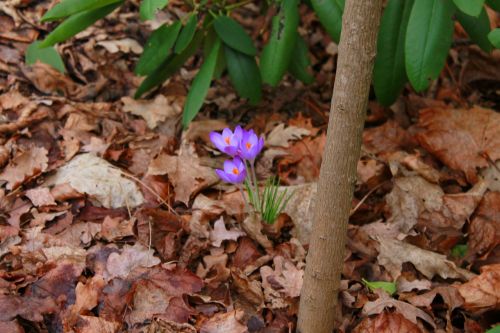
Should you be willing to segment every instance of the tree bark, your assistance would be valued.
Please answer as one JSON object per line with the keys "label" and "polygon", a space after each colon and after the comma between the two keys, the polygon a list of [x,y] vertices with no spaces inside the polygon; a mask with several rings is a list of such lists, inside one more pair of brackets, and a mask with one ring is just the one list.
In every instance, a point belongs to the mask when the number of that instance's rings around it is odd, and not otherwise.
{"label": "tree bark", "polygon": [[382,0],[347,0],[344,12],[336,76],[332,99],[326,143],[319,179],[313,227],[307,259],[303,289],[301,294],[298,321],[298,333],[331,333],[334,327],[336,306],[345,250],[347,228],[353,192],[356,181],[356,168],[360,153],[364,123],[376,51],[376,43],[382,8]]}

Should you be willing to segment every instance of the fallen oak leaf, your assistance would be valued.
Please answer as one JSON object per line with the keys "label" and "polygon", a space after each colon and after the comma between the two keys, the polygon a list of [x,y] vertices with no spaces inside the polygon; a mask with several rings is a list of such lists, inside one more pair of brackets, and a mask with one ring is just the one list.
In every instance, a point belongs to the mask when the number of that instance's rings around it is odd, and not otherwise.
{"label": "fallen oak leaf", "polygon": [[375,317],[369,317],[365,318],[362,322],[355,327],[352,333],[423,333],[421,329],[414,323],[405,318],[405,317],[397,312],[390,312],[384,311]]}
{"label": "fallen oak leaf", "polygon": [[262,224],[260,219],[257,214],[253,213],[247,216],[243,221],[241,225],[243,229],[247,234],[251,238],[256,241],[267,250],[273,249],[273,244],[262,232]]}
{"label": "fallen oak leaf", "polygon": [[164,121],[168,118],[178,117],[181,114],[184,97],[178,96],[171,96],[157,95],[154,100],[136,100],[129,97],[124,97],[120,100],[123,104],[123,111],[139,116],[145,119],[147,124],[150,129],[155,129],[159,123]]}
{"label": "fallen oak leaf", "polygon": [[481,274],[473,278],[469,281],[456,287],[461,295],[465,300],[463,307],[468,311],[479,313],[490,310],[497,309],[500,307],[500,264],[494,264],[481,267]]}
{"label": "fallen oak leaf", "polygon": [[242,324],[240,321],[243,319],[244,313],[242,310],[234,310],[226,313],[218,313],[213,316],[203,323],[200,329],[200,333],[219,333],[223,332],[234,333],[247,333],[248,331],[247,326]]}
{"label": "fallen oak leaf", "polygon": [[25,194],[31,201],[35,206],[39,207],[41,206],[54,205],[56,204],[55,200],[50,191],[47,187],[40,187],[28,190]]}
{"label": "fallen oak leaf", "polygon": [[492,110],[476,107],[468,110],[462,109],[452,110],[454,109],[430,108],[420,111],[418,126],[420,130],[415,137],[423,147],[437,157],[450,168],[463,171],[470,183],[478,182],[477,168],[489,167],[489,160],[495,161],[500,159],[500,114]]}
{"label": "fallen oak leaf", "polygon": [[304,271],[297,268],[291,261],[280,256],[276,256],[273,260],[274,265],[274,269],[268,266],[264,266],[260,268],[260,272],[262,279],[262,286],[264,289],[264,294],[267,302],[270,302],[272,307],[278,308],[287,306],[284,298],[292,298],[299,297],[303,282]]}
{"label": "fallen oak leaf", "polygon": [[246,233],[242,231],[235,228],[227,230],[225,226],[223,217],[220,217],[214,224],[214,229],[210,231],[210,240],[215,247],[220,247],[223,241],[227,240],[231,240],[236,241],[238,238],[246,235]]}
{"label": "fallen oak leaf", "polygon": [[409,262],[413,264],[417,270],[430,279],[436,275],[438,275],[445,279],[449,278],[465,280],[469,280],[477,275],[465,270],[457,267],[453,262],[446,259],[446,256],[435,252],[425,250],[410,244],[394,239],[378,237],[376,239],[380,245],[378,260],[379,264],[385,267],[390,274],[395,279],[401,275],[402,263]]}
{"label": "fallen oak leaf", "polygon": [[132,246],[125,245],[120,254],[116,253],[111,253],[108,258],[106,264],[106,269],[104,277],[108,281],[117,277],[126,278],[130,272],[139,267],[152,267],[160,263],[160,259],[154,256],[154,250],[149,249],[139,243],[137,243]]}
{"label": "fallen oak leaf", "polygon": [[67,183],[74,189],[81,193],[86,193],[93,199],[106,208],[113,208],[128,207],[133,208],[143,203],[144,199],[137,185],[129,179],[123,177],[121,171],[105,160],[89,153],[78,155],[65,165],[58,169],[57,173],[47,180],[47,185],[59,185]]}
{"label": "fallen oak leaf", "polygon": [[11,190],[16,188],[25,181],[37,176],[46,170],[48,166],[48,151],[44,148],[34,147],[29,150],[17,154],[5,168],[0,175],[0,180],[7,181],[6,189]]}
{"label": "fallen oak leaf", "polygon": [[191,198],[205,188],[209,187],[219,181],[213,169],[200,165],[200,160],[196,157],[181,153],[179,156],[161,154],[151,162],[146,175],[163,175],[167,174],[175,189],[175,199],[183,203],[188,206]]}
{"label": "fallen oak leaf", "polygon": [[417,317],[425,321],[435,328],[436,326],[431,316],[424,311],[411,304],[391,298],[387,293],[383,291],[377,290],[376,292],[379,296],[378,300],[366,302],[363,308],[362,313],[367,316],[375,314],[379,314],[383,312],[386,308],[394,308],[402,315],[411,322],[415,324],[418,324]]}

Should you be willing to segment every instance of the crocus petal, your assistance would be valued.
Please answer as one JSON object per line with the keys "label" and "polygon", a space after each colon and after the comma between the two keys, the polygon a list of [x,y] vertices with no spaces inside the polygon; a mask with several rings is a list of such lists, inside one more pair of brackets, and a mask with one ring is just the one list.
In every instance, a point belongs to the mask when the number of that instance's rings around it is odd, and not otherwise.
{"label": "crocus petal", "polygon": [[216,132],[211,132],[209,136],[210,136],[210,139],[212,142],[216,147],[218,149],[222,152],[224,152],[224,150],[226,147],[226,143],[225,143],[223,138],[222,135]]}
{"label": "crocus petal", "polygon": [[217,175],[218,175],[220,179],[226,182],[232,183],[230,182],[232,182],[230,178],[228,176],[223,170],[217,169],[215,171]]}

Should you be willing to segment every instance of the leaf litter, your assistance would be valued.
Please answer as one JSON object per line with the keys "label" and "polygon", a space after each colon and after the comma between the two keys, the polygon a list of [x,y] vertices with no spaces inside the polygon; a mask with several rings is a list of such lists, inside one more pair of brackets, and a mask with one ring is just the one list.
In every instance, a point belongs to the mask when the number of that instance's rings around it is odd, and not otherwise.
{"label": "leaf litter", "polygon": [[[22,51],[44,31],[33,24],[52,2],[12,1],[0,4],[2,26],[0,51],[10,56],[0,59],[0,289],[0,332],[42,332],[53,331],[94,333],[135,332],[288,332],[294,329],[313,217],[315,195],[325,140],[325,124],[331,92],[332,45],[320,30],[306,31],[305,40],[315,36],[313,67],[321,69],[316,82],[308,87],[291,82],[266,95],[264,104],[247,109],[224,82],[210,92],[210,101],[184,134],[180,134],[180,117],[187,89],[183,75],[174,75],[151,99],[135,100],[130,98],[140,83],[131,71],[150,28],[124,8],[115,17],[87,30],[76,42],[60,44],[70,76],[39,63],[29,67],[22,63]],[[493,63],[498,54],[486,55],[469,46],[456,46],[453,51],[468,60],[453,62],[433,92],[417,95],[408,89],[389,110],[370,102],[351,214],[341,290],[343,304],[338,325],[340,332],[481,332],[494,325],[500,299],[498,166],[500,158],[498,103],[477,81],[499,82]],[[208,140],[208,132],[235,125],[235,120],[265,136],[267,145],[256,166],[259,176],[279,175],[282,189],[295,193],[276,225],[267,227],[252,215],[246,216],[238,191],[219,183],[213,171],[222,163]],[[393,296],[366,288],[361,280],[396,282],[397,290]],[[449,89],[459,91],[463,100],[442,98]],[[457,86],[454,73],[470,86]],[[464,248],[464,255],[456,257],[456,246]],[[259,15],[249,6],[245,15]],[[185,10],[175,2],[176,11]],[[197,66],[189,62],[189,72]]]}

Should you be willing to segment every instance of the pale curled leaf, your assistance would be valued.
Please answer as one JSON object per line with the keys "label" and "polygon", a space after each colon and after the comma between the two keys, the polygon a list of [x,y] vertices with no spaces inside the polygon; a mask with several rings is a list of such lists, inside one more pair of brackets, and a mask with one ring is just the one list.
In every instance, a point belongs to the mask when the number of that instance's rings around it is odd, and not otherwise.
{"label": "pale curled leaf", "polygon": [[235,228],[227,230],[225,226],[223,216],[216,221],[214,225],[214,229],[210,233],[210,238],[212,245],[219,248],[224,240],[231,240],[236,241],[238,238],[246,235],[246,233],[242,231]]}
{"label": "pale curled leaf", "polygon": [[11,190],[17,187],[27,180],[38,175],[47,169],[48,165],[48,151],[44,148],[34,147],[29,150],[17,154],[5,168],[0,175],[0,180],[7,181],[6,189]]}
{"label": "pale curled leaf", "polygon": [[142,194],[136,184],[130,180],[123,177],[121,171],[106,161],[92,154],[82,154],[77,156],[58,170],[56,174],[47,180],[47,183],[57,185],[67,183],[78,192],[87,194],[106,208],[135,207],[143,203],[144,199]]}
{"label": "pale curled leaf", "polygon": [[380,245],[380,252],[378,256],[378,262],[387,269],[394,279],[398,277],[401,273],[402,265],[405,262],[410,262],[423,274],[429,279],[437,275],[445,279],[449,278],[467,280],[475,276],[475,274],[463,269],[457,267],[453,262],[446,259],[446,256],[435,252],[425,250],[410,244],[394,239],[378,237],[378,241]]}

